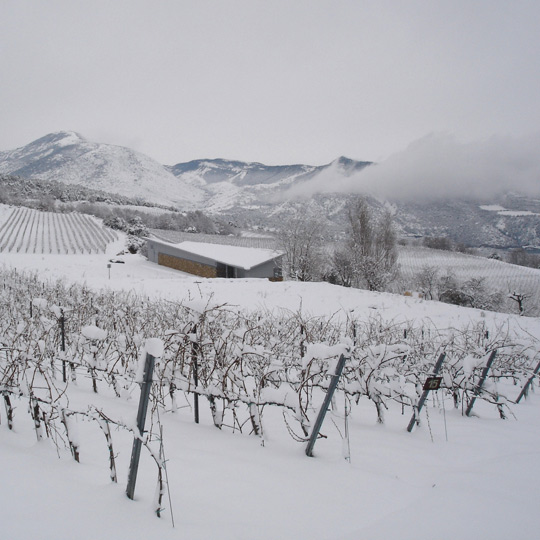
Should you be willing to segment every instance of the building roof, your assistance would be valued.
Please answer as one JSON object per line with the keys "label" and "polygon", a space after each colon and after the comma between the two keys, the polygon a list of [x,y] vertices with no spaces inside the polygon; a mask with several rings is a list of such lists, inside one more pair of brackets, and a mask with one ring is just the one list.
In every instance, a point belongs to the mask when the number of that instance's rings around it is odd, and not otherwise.
{"label": "building roof", "polygon": [[220,263],[249,270],[259,265],[282,256],[284,252],[268,249],[242,247],[226,245],[186,241],[176,244],[168,244],[174,246],[183,251],[196,255],[208,258]]}

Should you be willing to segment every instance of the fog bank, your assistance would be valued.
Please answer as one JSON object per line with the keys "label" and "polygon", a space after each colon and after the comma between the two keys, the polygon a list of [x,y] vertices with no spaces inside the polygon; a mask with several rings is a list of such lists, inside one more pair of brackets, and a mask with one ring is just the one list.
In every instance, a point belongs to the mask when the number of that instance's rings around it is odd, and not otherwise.
{"label": "fog bank", "polygon": [[415,141],[402,151],[394,154],[385,160],[348,176],[339,171],[339,164],[334,164],[312,180],[302,185],[294,186],[286,195],[291,198],[331,192],[356,193],[368,193],[376,196],[405,199],[435,199],[451,197],[471,197],[485,199],[506,191],[516,191],[532,196],[540,196],[540,133],[518,138],[495,136],[485,140],[465,142],[459,141],[452,134],[434,133]]}

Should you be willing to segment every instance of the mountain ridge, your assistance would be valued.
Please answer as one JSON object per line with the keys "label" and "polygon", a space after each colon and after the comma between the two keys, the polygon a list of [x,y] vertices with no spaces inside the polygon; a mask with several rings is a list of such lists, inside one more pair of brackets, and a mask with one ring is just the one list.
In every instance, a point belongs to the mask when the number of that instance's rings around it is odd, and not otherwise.
{"label": "mountain ridge", "polygon": [[[138,197],[160,204],[192,205],[204,196],[195,188],[187,185],[178,190],[178,179],[162,165],[142,153],[120,146],[91,142],[74,132],[61,131],[46,135],[22,147],[6,152],[0,152],[0,174],[9,174],[46,180],[57,180],[67,184],[79,184],[92,188],[132,197]],[[158,189],[148,181],[160,184]],[[167,196],[161,195],[165,189]]]}
{"label": "mountain ridge", "polygon": [[[323,218],[335,236],[346,227],[346,207],[353,194],[332,192],[333,183],[362,171],[374,163],[366,161],[358,161],[342,156],[325,165],[271,165],[220,158],[194,160],[169,166],[163,165],[143,154],[125,147],[89,141],[77,132],[61,131],[48,134],[22,147],[9,151],[0,152],[0,173],[77,185],[186,210],[202,210],[207,213],[219,215],[241,228],[278,229],[287,217],[310,212]],[[491,246],[505,248],[521,246],[540,246],[540,200],[508,193],[497,197],[487,197],[482,201],[459,198],[425,202],[421,201],[382,200],[365,194],[376,212],[391,208],[402,236],[447,236],[455,241],[473,246]],[[324,186],[324,192],[302,198],[292,196],[315,184]]]}

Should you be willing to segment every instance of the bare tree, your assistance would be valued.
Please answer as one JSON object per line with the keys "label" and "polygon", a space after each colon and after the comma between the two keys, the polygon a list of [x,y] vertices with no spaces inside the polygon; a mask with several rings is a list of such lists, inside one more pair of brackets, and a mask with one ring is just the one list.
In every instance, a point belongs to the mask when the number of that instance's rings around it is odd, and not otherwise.
{"label": "bare tree", "polygon": [[332,267],[337,283],[345,287],[351,287],[354,280],[354,269],[350,255],[347,249],[342,247],[342,248],[337,248],[332,257]]}
{"label": "bare tree", "polygon": [[365,287],[369,290],[383,290],[395,275],[397,270],[397,258],[396,235],[393,225],[392,217],[389,211],[384,212],[382,216],[378,218],[374,216],[365,198],[358,198],[351,205],[348,212],[349,224],[349,237],[347,241],[347,248],[350,254],[354,275],[355,286]]}
{"label": "bare tree", "polygon": [[432,300],[436,298],[437,294],[439,275],[439,269],[435,266],[424,265],[415,277],[415,282],[416,286],[423,297],[429,300]]}
{"label": "bare tree", "polygon": [[512,264],[528,267],[535,268],[540,268],[540,256],[528,252],[522,248],[517,248],[509,251],[507,258],[508,262]]}
{"label": "bare tree", "polygon": [[285,253],[285,273],[291,279],[302,281],[311,281],[319,277],[322,261],[322,251],[324,240],[324,223],[319,217],[309,214],[295,216],[285,221],[278,233],[278,243]]}
{"label": "bare tree", "polygon": [[513,301],[516,302],[519,315],[522,316],[524,315],[526,310],[525,303],[531,296],[528,292],[514,290],[508,294],[508,298]]}

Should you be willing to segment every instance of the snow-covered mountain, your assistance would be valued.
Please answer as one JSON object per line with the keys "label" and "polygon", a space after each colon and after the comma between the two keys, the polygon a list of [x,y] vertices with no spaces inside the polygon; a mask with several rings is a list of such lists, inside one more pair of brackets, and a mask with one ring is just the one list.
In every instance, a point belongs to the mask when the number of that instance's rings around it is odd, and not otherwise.
{"label": "snow-covered mountain", "polygon": [[203,209],[207,212],[217,212],[279,200],[283,192],[293,186],[309,181],[330,167],[334,167],[341,174],[346,176],[364,167],[370,163],[340,158],[331,164],[320,166],[297,165],[275,166],[219,159],[211,160],[199,160],[168,166],[162,165],[145,155],[127,148],[108,144],[90,142],[77,133],[63,131],[47,135],[23,147],[10,151],[0,152],[0,173],[80,185],[130,197],[136,197],[160,204],[174,205],[184,209]]}
{"label": "snow-covered mountain", "polygon": [[301,192],[301,186],[317,180],[329,169],[337,176],[347,176],[368,166],[370,162],[361,162],[341,157],[329,164],[320,166],[313,166],[300,164],[279,166],[270,166],[259,163],[249,163],[219,159],[209,160],[197,160],[185,163],[180,163],[170,168],[171,172],[184,182],[205,190],[208,197],[205,204],[205,211],[219,213],[226,212],[232,215],[242,214],[246,210],[257,210],[268,216],[268,209],[288,199],[287,194],[292,187]]}
{"label": "snow-covered mountain", "polygon": [[[326,165],[316,166],[302,164],[274,166],[221,159],[203,159],[169,166],[163,165],[143,154],[124,147],[92,142],[73,132],[52,133],[16,150],[0,152],[0,173],[80,185],[155,203],[174,206],[182,210],[199,210],[220,216],[241,227],[278,228],[289,215],[310,211],[325,218],[329,227],[338,232],[344,229],[346,221],[346,206],[352,194],[332,192],[331,186],[372,164],[341,157]],[[499,247],[540,246],[540,200],[512,193],[496,199],[491,198],[481,201],[462,198],[424,202],[412,201],[369,199],[375,208],[391,207],[402,234],[412,236],[445,236],[467,245]],[[307,197],[294,196],[303,192],[316,193]]]}
{"label": "snow-covered mountain", "polygon": [[54,180],[69,184],[78,184],[91,188],[142,199],[161,204],[195,207],[204,199],[204,193],[197,187],[183,183],[162,165],[143,154],[127,148],[113,145],[91,142],[74,132],[57,132],[45,136],[23,147],[10,151],[0,153],[0,174],[9,174],[46,180]]}

